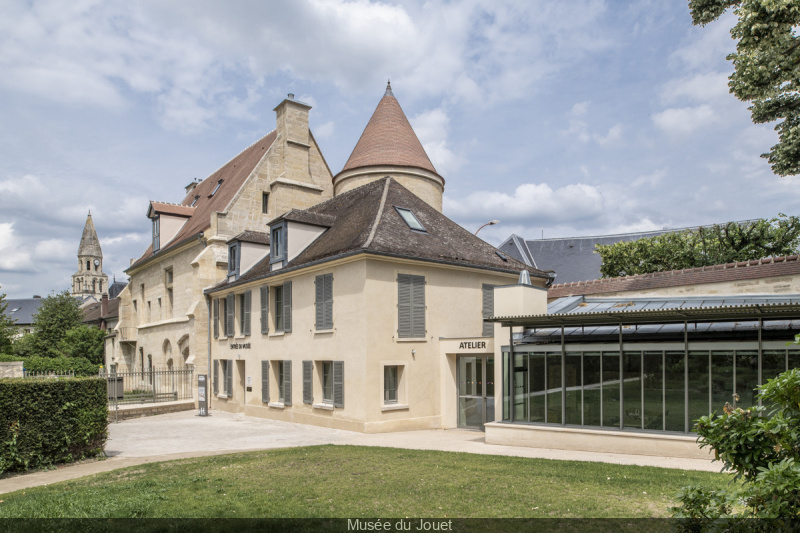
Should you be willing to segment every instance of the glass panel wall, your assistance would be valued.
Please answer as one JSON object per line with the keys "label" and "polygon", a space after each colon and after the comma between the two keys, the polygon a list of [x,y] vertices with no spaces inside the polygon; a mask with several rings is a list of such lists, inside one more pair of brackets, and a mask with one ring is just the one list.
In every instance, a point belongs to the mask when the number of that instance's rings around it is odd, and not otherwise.
{"label": "glass panel wall", "polygon": [[582,416],[582,407],[583,403],[582,396],[582,356],[579,351],[578,353],[567,353],[565,359],[564,377],[565,379],[565,418],[564,423],[571,425],[580,425],[583,423]]}
{"label": "glass panel wall", "polygon": [[603,352],[601,357],[602,371],[602,408],[603,412],[602,425],[604,427],[620,428],[620,360],[619,353],[609,352]]}
{"label": "glass panel wall", "polygon": [[[621,357],[619,351],[581,351],[570,345],[565,355],[552,350],[553,346],[542,346],[540,351],[516,352],[513,369],[507,368],[510,358],[504,355],[504,366],[514,374],[513,392],[504,382],[504,419],[509,420],[512,409],[515,422],[648,431],[691,432],[697,419],[714,411],[719,413],[726,402],[734,403],[734,393],[739,394],[738,406],[748,407],[753,405],[759,378],[758,351],[750,348],[737,351],[735,343],[729,343],[717,349],[707,343],[708,349],[701,349],[695,344],[686,355],[680,344],[673,343],[670,350],[658,350],[653,343],[643,350],[626,350]],[[771,348],[762,350],[761,373],[764,381],[800,363],[800,348],[778,349],[773,341]]]}
{"label": "glass panel wall", "polygon": [[601,390],[600,352],[584,352],[583,357],[583,414],[584,412],[583,424],[589,426],[601,426],[601,407],[602,403]]}
{"label": "glass panel wall", "polygon": [[664,384],[663,386],[664,375],[663,358],[665,354],[661,351],[645,351],[643,354],[643,360],[644,364],[642,377],[643,383],[643,429],[654,430],[664,430]]}

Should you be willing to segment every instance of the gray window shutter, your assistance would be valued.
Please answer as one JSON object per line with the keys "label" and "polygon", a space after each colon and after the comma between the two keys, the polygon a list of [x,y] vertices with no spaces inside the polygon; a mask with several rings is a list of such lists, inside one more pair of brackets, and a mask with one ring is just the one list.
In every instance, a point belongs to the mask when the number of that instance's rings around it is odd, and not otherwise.
{"label": "gray window shutter", "polygon": [[269,403],[269,361],[261,361],[261,370],[262,392],[262,403]]}
{"label": "gray window shutter", "polygon": [[333,327],[332,311],[333,301],[332,289],[333,281],[333,274],[327,274],[323,276],[324,282],[323,300],[324,302],[324,316],[323,329],[332,329]]}
{"label": "gray window shutter", "polygon": [[261,334],[268,334],[269,330],[268,323],[269,291],[267,286],[265,286],[260,288],[261,314]]}
{"label": "gray window shutter", "polygon": [[215,395],[219,395],[219,360],[215,359],[213,367],[213,391]]}
{"label": "gray window shutter", "polygon": [[324,281],[325,275],[320,275],[315,277],[315,329],[320,330],[324,329]]}
{"label": "gray window shutter", "polygon": [[251,291],[247,290],[244,294],[244,302],[243,325],[243,335],[250,335],[251,331]]}
{"label": "gray window shutter", "polygon": [[308,404],[313,404],[312,372],[312,361],[308,360],[304,360],[302,364],[303,392],[303,403]]}
{"label": "gray window shutter", "polygon": [[213,304],[213,329],[214,339],[219,338],[219,299],[214,299]]}
{"label": "gray window shutter", "polygon": [[291,371],[291,360],[287,360],[283,362],[284,364],[284,402],[283,402],[285,406],[292,406],[292,394]]}
{"label": "gray window shutter", "polygon": [[226,320],[225,333],[226,337],[234,337],[234,318],[235,298],[235,294],[229,294],[226,298],[226,303],[225,307],[226,315]]}
{"label": "gray window shutter", "polygon": [[413,280],[411,293],[412,301],[412,336],[416,338],[421,338],[426,336],[425,319],[425,278],[422,276],[412,276]]}
{"label": "gray window shutter", "polygon": [[397,279],[398,283],[398,336],[401,338],[407,338],[412,336],[411,323],[411,283],[410,276],[403,274],[399,274]]}
{"label": "gray window shutter", "polygon": [[[494,302],[494,285],[482,284],[482,317],[485,319],[493,316]],[[482,336],[487,337],[493,336],[494,330],[494,324],[491,322],[487,322],[483,321]]]}
{"label": "gray window shutter", "polygon": [[227,360],[226,367],[226,389],[225,393],[228,397],[232,397],[232,387],[233,379],[232,381],[233,375],[232,377],[233,360]]}
{"label": "gray window shutter", "polygon": [[288,281],[283,284],[284,316],[284,325],[283,332],[292,332],[292,281]]}
{"label": "gray window shutter", "polygon": [[344,408],[344,361],[333,361],[333,393],[334,407],[337,407]]}

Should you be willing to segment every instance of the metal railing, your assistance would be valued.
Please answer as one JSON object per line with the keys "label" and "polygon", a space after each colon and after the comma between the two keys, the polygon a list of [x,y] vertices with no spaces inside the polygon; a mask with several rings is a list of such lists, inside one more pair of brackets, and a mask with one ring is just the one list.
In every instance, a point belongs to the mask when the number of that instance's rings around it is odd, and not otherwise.
{"label": "metal railing", "polygon": [[161,369],[153,368],[142,371],[114,372],[101,374],[108,382],[109,400],[120,404],[151,403],[193,399],[193,368],[169,369]]}
{"label": "metal railing", "polygon": [[31,371],[23,369],[23,377],[26,378],[69,378],[74,377],[74,371],[61,371],[57,372],[53,371]]}

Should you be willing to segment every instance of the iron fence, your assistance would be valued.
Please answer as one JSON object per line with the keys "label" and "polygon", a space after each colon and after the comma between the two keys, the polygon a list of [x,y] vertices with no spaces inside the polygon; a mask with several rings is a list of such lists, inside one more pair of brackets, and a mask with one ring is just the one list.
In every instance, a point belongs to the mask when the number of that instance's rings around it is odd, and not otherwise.
{"label": "iron fence", "polygon": [[74,371],[61,371],[57,372],[45,371],[31,371],[23,369],[23,378],[69,378],[74,377]]}
{"label": "iron fence", "polygon": [[116,400],[120,404],[164,402],[189,399],[193,399],[193,372],[193,368],[173,369],[159,369],[153,368],[145,371],[112,372],[100,375],[108,381],[109,398],[112,402]]}

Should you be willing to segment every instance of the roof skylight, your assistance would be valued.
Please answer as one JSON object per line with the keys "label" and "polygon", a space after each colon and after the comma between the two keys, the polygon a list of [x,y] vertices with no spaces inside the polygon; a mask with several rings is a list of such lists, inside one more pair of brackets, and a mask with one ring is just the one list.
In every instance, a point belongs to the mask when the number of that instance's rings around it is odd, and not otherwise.
{"label": "roof skylight", "polygon": [[409,227],[413,230],[424,232],[426,232],[426,230],[416,217],[414,213],[409,209],[397,207],[395,206],[396,211],[397,211]]}
{"label": "roof skylight", "polygon": [[200,197],[199,195],[196,195],[193,201],[193,202],[189,205],[193,207],[196,204]]}
{"label": "roof skylight", "polygon": [[214,190],[209,196],[210,197],[212,197],[219,189],[223,181],[222,179],[220,180],[219,180],[217,185]]}

